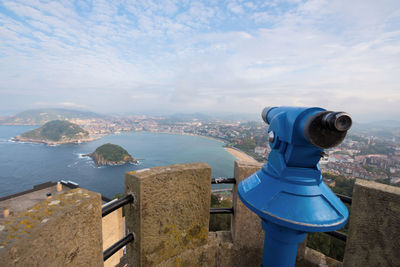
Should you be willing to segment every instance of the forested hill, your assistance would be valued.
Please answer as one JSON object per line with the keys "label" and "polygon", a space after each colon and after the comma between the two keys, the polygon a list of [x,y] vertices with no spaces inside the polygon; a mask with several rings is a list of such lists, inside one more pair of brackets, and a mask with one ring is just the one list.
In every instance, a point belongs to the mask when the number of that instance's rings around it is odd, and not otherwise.
{"label": "forested hill", "polygon": [[89,156],[93,159],[97,166],[108,165],[120,165],[128,162],[137,163],[138,163],[137,160],[132,157],[125,149],[120,146],[108,143],[99,147],[92,153],[87,156]]}

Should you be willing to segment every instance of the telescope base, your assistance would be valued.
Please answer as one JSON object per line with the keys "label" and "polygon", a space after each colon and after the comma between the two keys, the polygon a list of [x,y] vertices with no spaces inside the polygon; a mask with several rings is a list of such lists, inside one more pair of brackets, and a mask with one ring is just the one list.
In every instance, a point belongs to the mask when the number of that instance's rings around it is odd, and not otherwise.
{"label": "telescope base", "polygon": [[293,230],[288,228],[284,227],[262,220],[262,225],[265,232],[265,236],[263,254],[263,267],[290,267],[295,266],[295,263],[297,254],[298,244],[304,240],[306,236],[305,232]]}

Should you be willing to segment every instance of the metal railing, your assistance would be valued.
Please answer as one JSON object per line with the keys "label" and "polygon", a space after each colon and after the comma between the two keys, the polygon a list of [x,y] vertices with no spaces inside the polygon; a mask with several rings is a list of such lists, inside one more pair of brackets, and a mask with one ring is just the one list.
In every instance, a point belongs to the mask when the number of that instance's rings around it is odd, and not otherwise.
{"label": "metal railing", "polygon": [[210,208],[210,214],[233,214],[234,212],[233,208]]}
{"label": "metal railing", "polygon": [[131,233],[129,233],[129,234],[115,243],[103,252],[103,261],[105,261],[119,250],[125,246],[129,243],[133,241],[134,241],[134,235]]}
{"label": "metal railing", "polygon": [[114,211],[123,206],[130,203],[133,203],[134,199],[134,196],[131,194],[129,194],[124,197],[120,199],[115,199],[107,203],[102,206],[102,217],[103,217]]}
{"label": "metal railing", "polygon": [[[134,196],[131,194],[129,194],[124,197],[120,199],[115,199],[109,202],[104,204],[102,207],[102,217],[103,217],[122,207],[127,204],[133,203],[134,201]],[[112,245],[104,251],[103,252],[103,260],[105,261],[114,254],[129,243],[133,241],[134,241],[134,233],[130,233]]]}
{"label": "metal railing", "polygon": [[219,177],[217,178],[212,178],[211,183],[212,184],[236,184],[236,180],[235,178]]}
{"label": "metal railing", "polygon": [[351,197],[340,194],[336,194],[337,197],[343,202],[351,205],[352,203],[352,199]]}
{"label": "metal railing", "polygon": [[[213,178],[211,181],[212,184],[236,184],[236,179],[234,178],[230,178],[221,177],[217,178]],[[210,208],[210,214],[234,214],[234,210],[233,207],[231,208]],[[327,234],[331,236],[339,239],[346,242],[347,238],[347,234],[343,233],[339,231],[333,231],[329,232],[324,232]],[[337,197],[343,202],[351,205],[352,203],[352,199],[351,197],[340,194],[336,194]]]}

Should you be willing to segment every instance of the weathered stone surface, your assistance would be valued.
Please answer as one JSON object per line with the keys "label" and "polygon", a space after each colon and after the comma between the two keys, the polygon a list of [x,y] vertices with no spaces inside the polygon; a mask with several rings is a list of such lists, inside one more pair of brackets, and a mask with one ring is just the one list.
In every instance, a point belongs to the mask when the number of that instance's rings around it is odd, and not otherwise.
{"label": "weathered stone surface", "polygon": [[296,261],[300,261],[303,260],[304,256],[305,256],[305,252],[307,245],[307,238],[306,236],[305,240],[298,245],[298,249],[296,259]]}
{"label": "weathered stone surface", "polygon": [[0,266],[103,266],[102,249],[101,200],[100,195],[83,189],[75,189],[39,203],[29,209],[18,212],[13,216],[1,222],[0,229]]}
{"label": "weathered stone surface", "polygon": [[259,267],[260,263],[259,256],[255,250],[251,250],[244,248],[235,247],[232,242],[230,231],[221,231],[219,232],[210,232],[207,244],[193,249],[188,250],[157,265],[159,267],[187,267],[185,266],[194,267],[200,266],[209,267],[240,267],[244,266],[253,267]]}
{"label": "weathered stone surface", "polygon": [[344,266],[400,266],[400,188],[376,183],[364,180],[357,180],[354,189],[349,225],[349,231],[346,246],[344,261]]}
{"label": "weathered stone surface", "polygon": [[261,226],[261,221],[259,217],[245,206],[241,201],[237,193],[237,187],[240,181],[241,181],[260,169],[263,164],[252,163],[241,161],[235,161],[234,168],[234,176],[236,180],[236,183],[233,188],[233,202],[234,214],[232,217],[231,229],[232,233],[232,238],[235,246],[245,248],[258,250],[262,256],[263,243],[264,241],[264,232]]}
{"label": "weathered stone surface", "polygon": [[323,254],[322,253],[307,247],[305,247],[305,252],[302,258],[296,261],[296,267],[342,267],[343,265],[342,263]]}
{"label": "weathered stone surface", "polygon": [[[217,266],[217,261],[221,253],[224,249],[228,249],[228,260],[230,260],[230,253],[229,249],[232,245],[231,240],[229,240],[230,234],[229,232],[224,232],[223,237],[218,237],[220,232],[211,232],[208,237],[208,241],[205,245],[191,249],[189,249],[180,254],[165,261],[157,265],[159,267],[181,267],[186,266],[190,267],[203,266]],[[225,238],[228,237],[228,240],[224,240],[221,238]],[[229,266],[227,265],[218,265],[219,266]]]}
{"label": "weathered stone surface", "polygon": [[160,263],[183,252],[206,244],[208,239],[208,231],[211,187],[211,169],[206,163],[191,163],[155,168],[126,173],[125,186],[126,193],[134,193],[136,199],[133,206],[127,206],[125,215],[127,231],[135,233],[135,242],[127,246],[127,257],[129,262],[136,266],[152,266]]}

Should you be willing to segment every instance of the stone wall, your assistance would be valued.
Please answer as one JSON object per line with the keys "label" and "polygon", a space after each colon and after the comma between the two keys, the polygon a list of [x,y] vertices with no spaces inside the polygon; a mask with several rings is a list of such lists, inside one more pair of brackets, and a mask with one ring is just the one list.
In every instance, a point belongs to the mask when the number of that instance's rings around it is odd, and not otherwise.
{"label": "stone wall", "polygon": [[[256,250],[262,254],[264,238],[264,232],[261,225],[261,219],[253,212],[248,209],[240,200],[237,191],[239,182],[246,178],[257,171],[262,167],[262,164],[252,163],[241,161],[235,161],[234,166],[234,176],[236,183],[233,188],[233,200],[234,216],[232,216],[231,228],[232,236],[235,245],[244,249]],[[260,266],[261,264],[261,258],[260,260]]]}
{"label": "stone wall", "polygon": [[344,259],[344,266],[400,266],[400,188],[386,185],[364,180],[357,180],[354,188],[351,212],[349,222],[349,230]]}
{"label": "stone wall", "polygon": [[127,245],[127,260],[135,266],[154,266],[183,252],[206,244],[208,239],[209,216],[211,184],[211,169],[206,163],[190,163],[142,170],[127,173],[125,181],[125,193],[133,193],[135,197],[135,204],[125,207],[126,226],[127,231],[135,233],[135,242]]}
{"label": "stone wall", "polygon": [[43,201],[28,209],[18,212],[13,216],[1,221],[0,228],[0,266],[103,266],[102,250],[101,199],[99,194],[82,189],[74,189],[50,199]]}

